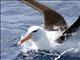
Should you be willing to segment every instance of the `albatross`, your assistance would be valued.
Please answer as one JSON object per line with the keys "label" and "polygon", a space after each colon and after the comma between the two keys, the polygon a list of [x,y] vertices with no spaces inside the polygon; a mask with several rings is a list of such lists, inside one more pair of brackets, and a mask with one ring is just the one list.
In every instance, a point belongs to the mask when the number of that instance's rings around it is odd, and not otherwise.
{"label": "albatross", "polygon": [[[43,23],[44,26],[43,27],[39,26],[30,26],[32,27],[28,28],[28,31],[24,36],[18,43],[20,45],[21,45],[25,42],[31,39],[36,45],[38,48],[38,49],[43,50],[54,50],[55,47],[60,45],[64,43],[65,41],[65,37],[69,35],[70,36],[72,35],[70,34],[80,29],[79,26],[80,28],[80,15],[79,18],[74,22],[76,23],[73,23],[69,28],[67,25],[65,21],[63,16],[62,16],[57,12],[55,10],[51,9],[48,7],[40,3],[39,3],[34,0],[21,0],[22,3],[23,1],[23,3],[32,7],[41,13],[44,17],[44,25]],[[52,41],[53,43],[51,46]]]}

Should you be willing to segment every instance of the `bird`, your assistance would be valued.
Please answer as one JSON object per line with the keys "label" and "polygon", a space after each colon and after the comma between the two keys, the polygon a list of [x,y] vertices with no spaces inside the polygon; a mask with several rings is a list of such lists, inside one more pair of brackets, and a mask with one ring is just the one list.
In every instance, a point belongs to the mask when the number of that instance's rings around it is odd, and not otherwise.
{"label": "bird", "polygon": [[[62,14],[60,14],[54,10],[49,8],[49,7],[46,6],[42,4],[37,2],[38,1],[32,0],[21,0],[21,2],[25,4],[30,6],[40,12],[44,17],[44,22],[43,26],[38,26],[34,25],[36,26],[31,26],[28,30],[26,34],[24,36],[18,43],[19,45],[23,45],[22,44],[30,39],[35,43],[38,48],[38,49],[43,50],[55,50],[55,49],[58,45],[58,48],[60,44],[61,46],[65,41],[65,37],[70,36],[68,37],[72,36],[71,33],[76,32],[74,31],[80,30],[80,15],[79,17],[72,25],[68,27],[65,20],[63,16],[60,15]],[[51,44],[52,42],[52,46]]]}

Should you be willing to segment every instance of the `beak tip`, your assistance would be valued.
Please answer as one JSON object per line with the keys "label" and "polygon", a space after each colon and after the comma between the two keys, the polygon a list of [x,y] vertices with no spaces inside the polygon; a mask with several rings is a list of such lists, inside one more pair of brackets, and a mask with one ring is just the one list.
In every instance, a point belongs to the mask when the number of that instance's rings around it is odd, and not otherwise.
{"label": "beak tip", "polygon": [[18,41],[18,45],[21,45],[21,43],[22,42]]}

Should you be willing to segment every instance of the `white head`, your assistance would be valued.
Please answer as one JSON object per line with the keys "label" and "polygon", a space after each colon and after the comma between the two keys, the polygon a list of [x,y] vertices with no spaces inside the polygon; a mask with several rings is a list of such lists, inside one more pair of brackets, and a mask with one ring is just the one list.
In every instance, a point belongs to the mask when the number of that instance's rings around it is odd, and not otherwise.
{"label": "white head", "polygon": [[43,31],[43,28],[38,26],[31,26],[28,30],[27,34],[31,34],[35,33],[35,34],[39,31],[41,31],[39,30]]}
{"label": "white head", "polygon": [[39,39],[40,38],[44,35],[46,35],[45,32],[45,31],[42,27],[36,26],[31,26],[28,30],[27,34],[30,35],[32,40],[34,41]]}
{"label": "white head", "polygon": [[26,36],[22,37],[24,38],[20,40],[19,44],[21,44],[25,42],[27,40],[32,39],[33,41],[40,40],[38,39],[46,35],[45,32],[45,31],[42,27],[36,26],[31,26],[28,30],[27,34],[24,35]]}

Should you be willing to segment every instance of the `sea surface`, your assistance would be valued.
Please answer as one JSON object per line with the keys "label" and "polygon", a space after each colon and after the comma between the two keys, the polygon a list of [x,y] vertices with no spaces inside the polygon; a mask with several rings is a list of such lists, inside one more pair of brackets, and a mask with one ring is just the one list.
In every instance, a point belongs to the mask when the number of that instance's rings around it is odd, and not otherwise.
{"label": "sea surface", "polygon": [[[75,44],[72,46],[75,46],[75,49],[74,47],[73,47],[65,51],[62,52],[64,53],[57,54],[46,51],[34,52],[36,51],[30,51],[25,54],[23,54],[20,50],[20,48],[17,43],[18,43],[18,42],[21,37],[21,35],[25,34],[27,31],[28,27],[32,26],[33,25],[41,25],[43,22],[43,14],[42,16],[39,12],[32,8],[24,4],[19,1],[7,0],[1,0],[1,26],[1,39],[0,44],[1,42],[0,46],[1,46],[0,52],[1,56],[1,60],[80,60],[80,44],[78,45],[77,44],[78,43],[80,42],[80,30],[79,32],[75,32],[74,36],[69,39],[71,42],[75,41]],[[66,22],[67,22],[68,26],[69,26],[76,21],[78,16],[80,16],[80,1],[44,1],[40,0],[42,1],[37,1],[51,8],[52,9],[56,10],[58,12],[64,17]],[[68,45],[71,45],[69,42]],[[76,45],[78,46],[76,48],[76,46]],[[45,53],[42,53],[43,52]]]}

